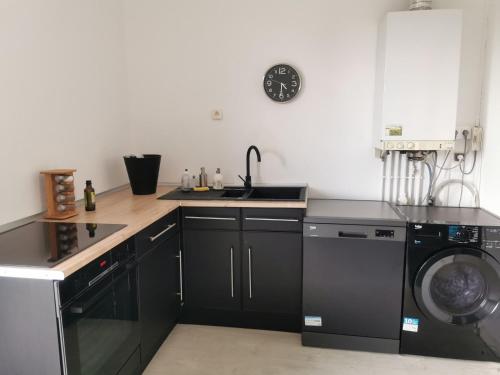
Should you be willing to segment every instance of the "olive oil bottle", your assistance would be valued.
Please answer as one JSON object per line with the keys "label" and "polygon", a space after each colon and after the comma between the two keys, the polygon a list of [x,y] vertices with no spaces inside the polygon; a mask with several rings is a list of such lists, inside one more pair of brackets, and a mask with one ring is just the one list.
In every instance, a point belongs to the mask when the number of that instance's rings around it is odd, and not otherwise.
{"label": "olive oil bottle", "polygon": [[84,194],[85,208],[86,211],[95,211],[96,207],[95,191],[93,187],[92,188],[92,184],[91,180],[87,180],[86,182],[86,186],[84,190]]}

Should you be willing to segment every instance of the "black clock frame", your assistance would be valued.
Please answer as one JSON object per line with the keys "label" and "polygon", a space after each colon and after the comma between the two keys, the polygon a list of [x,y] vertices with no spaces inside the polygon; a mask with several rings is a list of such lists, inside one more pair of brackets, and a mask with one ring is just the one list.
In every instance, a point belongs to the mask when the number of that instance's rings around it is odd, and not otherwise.
{"label": "black clock frame", "polygon": [[288,64],[280,63],[282,64],[276,64],[269,68],[266,72],[263,79],[263,87],[266,94],[270,99],[278,103],[287,103],[296,98],[301,89],[302,81],[300,74],[296,69]]}

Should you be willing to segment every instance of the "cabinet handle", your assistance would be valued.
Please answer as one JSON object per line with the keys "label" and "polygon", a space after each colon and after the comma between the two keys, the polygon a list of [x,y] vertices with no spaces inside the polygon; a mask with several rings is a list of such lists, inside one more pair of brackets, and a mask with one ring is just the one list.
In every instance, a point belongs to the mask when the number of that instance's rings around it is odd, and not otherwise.
{"label": "cabinet handle", "polygon": [[162,231],[156,235],[154,236],[150,236],[149,238],[150,242],[154,242],[155,241],[164,234],[171,230],[172,229],[176,226],[176,223],[173,223],[169,225],[168,224],[167,228]]}
{"label": "cabinet handle", "polygon": [[217,217],[199,216],[185,216],[185,219],[200,220],[210,220],[229,221],[236,221],[236,218],[234,217]]}
{"label": "cabinet handle", "polygon": [[248,249],[248,264],[249,282],[249,299],[252,299],[253,295],[252,286],[252,251],[250,247]]}
{"label": "cabinet handle", "polygon": [[179,259],[179,282],[180,284],[179,293],[176,294],[180,296],[180,301],[183,302],[183,273],[182,256],[182,252],[183,251],[179,250],[177,258]]}
{"label": "cabinet handle", "polygon": [[231,297],[234,298],[234,256],[233,251],[234,253],[233,247],[231,247],[230,252],[231,270],[231,275],[230,273],[231,281],[230,279],[231,285]]}
{"label": "cabinet handle", "polygon": [[299,220],[297,219],[290,219],[272,218],[266,218],[252,217],[248,217],[244,219],[250,221],[261,221],[280,222],[299,222]]}

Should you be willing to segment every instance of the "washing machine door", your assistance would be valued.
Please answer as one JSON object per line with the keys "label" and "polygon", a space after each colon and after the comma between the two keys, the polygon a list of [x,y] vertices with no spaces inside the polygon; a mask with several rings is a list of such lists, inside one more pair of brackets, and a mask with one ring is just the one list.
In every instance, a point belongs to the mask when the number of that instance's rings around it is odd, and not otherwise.
{"label": "washing machine door", "polygon": [[451,248],[442,251],[431,257],[425,262],[416,275],[414,287],[414,295],[420,309],[428,316],[448,324],[459,325],[473,324],[482,320],[494,313],[498,307],[500,299],[500,264],[491,256],[482,250],[471,248]]}

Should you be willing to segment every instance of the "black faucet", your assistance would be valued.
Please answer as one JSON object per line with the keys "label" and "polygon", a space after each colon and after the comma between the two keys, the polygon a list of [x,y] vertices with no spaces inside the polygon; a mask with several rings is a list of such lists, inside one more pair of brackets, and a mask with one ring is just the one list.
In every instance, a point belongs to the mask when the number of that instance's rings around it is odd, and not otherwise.
{"label": "black faucet", "polygon": [[240,174],[239,177],[244,183],[244,187],[249,190],[252,186],[252,182],[250,172],[250,160],[251,150],[255,150],[257,157],[258,162],[261,162],[261,156],[259,151],[257,147],[253,145],[248,148],[246,158],[246,175],[244,180]]}

